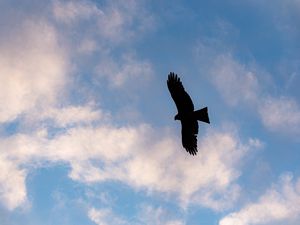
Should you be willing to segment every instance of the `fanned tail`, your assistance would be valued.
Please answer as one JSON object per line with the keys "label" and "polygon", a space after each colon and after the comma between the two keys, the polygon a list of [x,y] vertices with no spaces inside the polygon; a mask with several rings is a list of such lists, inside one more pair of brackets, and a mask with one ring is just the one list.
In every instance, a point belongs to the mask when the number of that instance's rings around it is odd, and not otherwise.
{"label": "fanned tail", "polygon": [[199,110],[194,111],[194,115],[197,120],[208,123],[209,125],[210,123],[210,122],[208,114],[208,108],[206,107],[204,108],[203,108]]}

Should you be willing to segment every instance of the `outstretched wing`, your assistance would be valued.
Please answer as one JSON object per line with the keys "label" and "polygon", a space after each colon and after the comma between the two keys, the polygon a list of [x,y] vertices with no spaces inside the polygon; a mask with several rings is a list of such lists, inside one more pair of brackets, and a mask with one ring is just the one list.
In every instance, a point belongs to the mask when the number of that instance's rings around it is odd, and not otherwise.
{"label": "outstretched wing", "polygon": [[181,130],[182,136],[182,144],[186,151],[193,155],[196,155],[197,151],[197,140],[198,126],[198,122],[195,120],[183,120],[181,121],[182,127],[182,132]]}
{"label": "outstretched wing", "polygon": [[183,114],[187,112],[191,112],[194,111],[194,106],[192,101],[190,97],[186,91],[185,90],[180,79],[177,75],[172,72],[168,75],[167,85],[171,95],[175,103],[179,114]]}

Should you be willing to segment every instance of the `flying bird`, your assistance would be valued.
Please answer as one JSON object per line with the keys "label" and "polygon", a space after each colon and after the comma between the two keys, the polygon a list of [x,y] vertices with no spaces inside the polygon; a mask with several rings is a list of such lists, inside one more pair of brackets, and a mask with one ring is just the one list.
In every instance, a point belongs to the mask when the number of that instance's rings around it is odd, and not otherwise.
{"label": "flying bird", "polygon": [[192,155],[196,155],[197,151],[197,144],[198,124],[198,120],[209,124],[210,122],[208,114],[208,110],[207,107],[194,111],[194,105],[189,95],[185,90],[179,77],[172,72],[168,76],[167,85],[170,93],[177,107],[178,113],[173,119],[181,121],[181,126],[182,144],[186,151]]}

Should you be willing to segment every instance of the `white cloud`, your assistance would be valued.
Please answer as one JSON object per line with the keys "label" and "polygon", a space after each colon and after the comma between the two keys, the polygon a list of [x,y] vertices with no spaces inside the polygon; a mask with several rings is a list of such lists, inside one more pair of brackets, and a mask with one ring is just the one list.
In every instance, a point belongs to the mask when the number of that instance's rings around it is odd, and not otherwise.
{"label": "white cloud", "polygon": [[17,167],[13,161],[10,161],[6,159],[0,153],[0,201],[10,210],[11,210],[19,206],[24,203],[25,203],[26,199],[26,193],[25,178],[26,174],[25,170],[18,168]]}
{"label": "white cloud", "polygon": [[142,81],[145,81],[149,79],[153,73],[151,64],[146,61],[137,60],[136,58],[131,55],[125,55],[120,61],[119,63],[113,60],[109,59],[102,61],[97,67],[97,75],[100,77],[104,77],[109,80],[109,84],[113,87],[119,88],[123,86],[129,87],[128,86],[133,83],[136,85]]}
{"label": "white cloud", "polygon": [[[109,124],[96,127],[89,126],[69,128],[64,133],[58,134],[49,140],[46,135],[32,134],[28,135],[18,134],[2,139],[0,143],[0,149],[10,163],[12,159],[16,165],[22,165],[29,169],[41,166],[46,162],[53,163],[61,162],[69,164],[71,168],[69,176],[73,179],[85,183],[102,182],[108,180],[116,180],[127,184],[135,188],[164,193],[170,196],[176,195],[183,204],[196,203],[217,210],[221,210],[230,206],[236,199],[239,193],[239,189],[235,182],[239,176],[239,162],[249,148],[256,148],[250,142],[243,144],[232,132],[211,132],[201,139],[199,145],[199,153],[197,157],[188,157],[178,141],[163,131],[159,137],[154,129],[146,125],[141,125],[137,127],[116,127]],[[23,192],[25,187],[20,186]],[[26,174],[22,174],[24,180]]]}
{"label": "white cloud", "polygon": [[221,55],[216,57],[215,63],[210,73],[212,77],[211,80],[224,99],[226,103],[232,106],[247,105],[254,109],[265,127],[270,130],[283,133],[292,134],[298,134],[300,125],[300,107],[293,97],[279,96],[278,98],[265,94],[263,90],[265,88],[262,83],[263,78],[258,80],[259,76],[263,77],[266,75],[261,71],[254,67],[248,68],[235,60],[229,55]]}
{"label": "white cloud", "polygon": [[215,59],[215,63],[211,72],[212,76],[212,80],[217,89],[221,94],[225,101],[229,104],[234,106],[240,104],[244,102],[250,103],[256,102],[260,89],[256,75],[256,71],[250,71],[249,69],[235,61],[230,55],[220,55]]}
{"label": "white cloud", "polygon": [[1,53],[0,60],[0,122],[5,122],[13,120],[20,115],[29,111],[36,107],[46,105],[54,105],[57,99],[63,92],[62,88],[65,83],[66,74],[68,73],[67,65],[68,61],[62,49],[58,43],[55,29],[45,21],[40,21],[36,23],[32,21],[25,21],[16,31],[9,35],[8,41],[4,43],[0,43],[0,49]]}
{"label": "white cloud", "polygon": [[126,2],[120,1],[115,1],[109,5],[105,9],[105,16],[98,21],[99,28],[101,29],[101,34],[105,37],[117,41],[128,40],[136,36],[136,34],[139,34],[151,29],[154,23],[154,18],[144,7],[141,1],[130,0]]}
{"label": "white cloud", "polygon": [[95,31],[94,33],[100,36],[104,40],[111,44],[116,44],[125,41],[129,41],[138,34],[139,35],[145,31],[153,27],[154,21],[153,16],[148,13],[145,9],[142,2],[133,0],[124,2],[122,1],[111,1],[103,2],[103,4],[97,4],[87,1],[62,1],[56,0],[53,5],[53,13],[55,18],[59,21],[73,26],[83,21],[90,21],[89,27],[92,26]]}
{"label": "white cloud", "polygon": [[98,225],[103,225],[116,224],[114,225],[129,224],[122,219],[118,217],[113,213],[111,209],[107,208],[98,209],[92,208],[88,211],[88,215],[91,220]]}
{"label": "white cloud", "polygon": [[[97,17],[96,25],[102,29],[94,29],[97,33],[95,39],[83,39],[80,47],[83,52],[92,51],[97,45],[96,41],[101,42],[107,38],[112,38],[112,42],[132,35],[144,29],[146,25],[146,19],[135,20],[134,18],[146,15],[141,5],[133,0],[124,4],[120,2],[108,3],[101,9],[92,3],[83,1],[73,2],[54,1],[52,6],[53,14],[28,19],[25,14],[21,16],[20,24],[7,28],[7,32],[3,33],[0,43],[1,54],[0,59],[0,122],[8,123],[21,116],[22,133],[16,133],[8,137],[0,137],[0,165],[2,170],[0,182],[0,200],[8,208],[12,210],[26,202],[26,189],[25,182],[28,171],[42,166],[46,163],[54,164],[58,162],[69,163],[71,167],[70,178],[85,182],[92,182],[110,179],[112,173],[105,173],[95,165],[94,161],[99,161],[103,163],[114,162],[129,155],[129,151],[135,146],[140,128],[128,127],[118,128],[112,125],[102,126],[98,125],[111,120],[109,114],[88,104],[76,105],[66,104],[68,93],[73,83],[70,71],[74,72],[71,63],[71,53],[66,50],[68,46],[63,46],[64,41],[68,36],[67,30],[50,23],[52,15],[54,15],[58,22],[73,26],[80,21],[87,20],[92,17]],[[137,61],[131,57],[125,57],[124,59],[128,65],[122,64],[120,71],[112,75],[115,84],[120,85],[131,80],[135,80],[140,73],[147,76],[151,69],[150,63]],[[70,38],[68,45],[75,46],[77,42]]]}
{"label": "white cloud", "polygon": [[159,225],[183,225],[186,223],[185,222],[177,218],[180,217],[173,212],[171,212],[161,207],[156,207],[156,208],[150,205],[142,205],[142,207],[140,207],[140,212],[138,216],[139,223],[136,224],[150,225],[154,224]]}
{"label": "white cloud", "polygon": [[[219,210],[229,207],[233,204],[239,193],[239,186],[235,183],[239,176],[239,162],[250,148],[256,147],[251,140],[244,144],[235,133],[230,131],[211,131],[199,140],[199,153],[197,157],[190,157],[181,147],[179,139],[162,130],[156,130],[148,125],[142,124],[135,126],[118,126],[110,122],[99,125],[99,121],[105,118],[105,113],[88,105],[73,106],[71,103],[64,107],[57,107],[63,105],[64,91],[68,92],[71,77],[69,75],[71,56],[65,53],[58,36],[66,36],[43,19],[39,22],[27,21],[14,34],[10,42],[0,45],[3,53],[0,57],[1,87],[0,102],[0,122],[8,122],[25,113],[33,123],[38,122],[37,127],[26,127],[23,131],[0,139],[0,164],[4,171],[11,171],[8,178],[0,181],[1,202],[9,209],[14,209],[26,202],[26,189],[25,182],[28,171],[50,164],[63,163],[70,165],[69,177],[74,180],[88,184],[113,180],[127,184],[136,189],[144,190],[150,193],[162,193],[166,196],[176,196],[184,205],[192,203]],[[91,3],[54,1],[53,8],[57,21],[73,27],[78,21],[87,20],[91,17],[97,17],[97,26],[101,27],[96,39],[100,42],[110,40],[110,48],[123,39],[127,40],[149,25],[143,18],[147,18],[136,1],[130,1],[125,4],[120,2],[108,4],[101,9]],[[141,76],[144,80],[151,72],[151,65],[146,61],[141,61],[130,55],[124,55],[120,62],[113,62],[109,53],[105,54],[101,66],[104,75],[114,87],[121,87],[136,82]],[[89,215],[99,224],[112,211],[98,211],[94,209]],[[53,124],[48,127],[44,120],[52,119],[59,132],[47,135]],[[249,81],[254,80],[250,87],[255,86],[255,81],[251,74],[246,76]],[[97,45],[93,43],[83,51],[91,51]],[[180,220],[167,223],[180,224]],[[71,45],[75,44],[70,40]]]}
{"label": "white cloud", "polygon": [[183,225],[186,223],[181,222],[183,221],[177,220],[173,220],[175,221],[169,221],[164,225]]}
{"label": "white cloud", "polygon": [[81,53],[87,54],[91,53],[95,51],[99,48],[97,42],[98,41],[96,41],[91,38],[85,38],[87,39],[83,39],[80,44],[78,48],[78,52]]}
{"label": "white cloud", "polygon": [[299,134],[300,130],[300,108],[296,101],[293,99],[285,97],[273,98],[269,97],[269,98],[264,99],[259,109],[260,114],[263,122],[265,126],[271,130],[278,131],[283,131],[287,133],[291,133],[291,134],[295,133]]}
{"label": "white cloud", "polygon": [[[143,2],[132,0],[125,2],[121,1],[109,1],[98,4],[92,2],[80,1],[55,1],[53,5],[53,13],[55,18],[61,23],[67,23],[63,28],[62,32],[68,36],[68,43],[75,42],[69,47],[69,51],[73,54],[84,54],[97,53],[97,65],[89,65],[90,73],[95,75],[94,79],[95,83],[103,83],[102,77],[107,79],[110,86],[115,88],[119,88],[129,84],[128,90],[138,86],[136,82],[141,85],[142,81],[146,81],[152,76],[153,72],[152,66],[149,61],[140,59],[134,54],[134,50],[130,47],[130,52],[122,50],[120,54],[115,55],[113,51],[122,49],[127,43],[131,43],[153,27],[153,17],[146,9]],[[73,35],[74,31],[78,31],[78,35],[75,39]],[[134,83],[136,85],[129,85]]]}
{"label": "white cloud", "polygon": [[[71,58],[74,59],[79,52],[91,52],[98,48],[105,38],[103,32],[109,33],[110,28],[103,28],[106,26],[111,27],[112,32],[119,30],[112,39],[125,38],[126,33],[139,34],[139,26],[148,26],[143,21],[135,18],[144,17],[145,10],[142,4],[134,1],[130,1],[125,4],[121,2],[116,2],[112,3],[108,2],[101,7],[91,2],[83,1],[53,1],[52,8],[53,15],[47,15],[50,17],[54,16],[59,22],[81,21],[92,16],[97,17],[97,22],[102,24],[102,30],[95,27],[95,23],[89,23],[88,27],[93,26],[93,32],[79,32],[87,35],[83,37],[79,36],[78,39],[70,36],[69,32],[73,29],[84,29],[85,26],[77,24],[77,28],[66,28],[56,27],[46,20],[46,16],[32,19],[28,19],[23,16],[20,20],[25,21],[9,29],[7,33],[3,33],[0,45],[0,49],[2,53],[0,57],[0,86],[1,90],[0,99],[0,122],[9,122],[21,115],[39,111],[43,111],[53,108],[52,113],[58,120],[59,110],[57,105],[61,105],[69,88],[65,87],[73,81],[69,71],[74,72],[74,65],[70,65]],[[107,72],[100,75],[107,77],[112,86],[121,86],[129,83],[133,81],[147,79],[152,72],[151,64],[146,61],[140,61],[136,58],[127,54],[120,60],[112,61],[109,50],[99,58],[104,62],[108,62],[107,67],[103,66],[100,68]],[[122,22],[116,24],[113,20],[115,14],[121,15]],[[113,48],[114,44],[106,44],[108,49]],[[78,52],[70,50],[77,48]],[[62,111],[66,112],[66,107]],[[117,25],[118,29],[114,29]],[[81,117],[83,112],[81,109]],[[45,8],[50,7],[46,5]]]}
{"label": "white cloud", "polygon": [[185,224],[182,220],[178,219],[174,219],[174,217],[178,217],[173,212],[171,216],[171,212],[166,210],[161,207],[155,208],[149,205],[142,205],[139,210],[138,215],[129,221],[127,218],[126,220],[115,214],[111,208],[99,208],[101,209],[91,208],[89,209],[88,214],[89,218],[95,223],[100,225],[113,224],[122,225],[120,224],[128,225],[126,224],[142,225],[140,224],[147,225],[153,225],[151,224],[160,225],[183,225]]}
{"label": "white cloud", "polygon": [[102,112],[101,110],[94,110],[92,106],[88,105],[83,105],[85,106],[71,106],[59,108],[51,108],[45,111],[41,112],[37,112],[35,113],[40,113],[40,115],[36,115],[36,118],[45,119],[52,119],[58,127],[62,127],[70,125],[81,124],[88,124],[94,121],[97,121],[102,120],[102,122],[109,121],[110,117],[109,113]]}
{"label": "white cloud", "polygon": [[69,24],[70,23],[78,21],[78,20],[87,19],[93,16],[101,16],[103,13],[96,5],[91,2],[87,1],[62,1],[56,0],[54,1],[53,2],[53,13],[55,18],[61,22]]}
{"label": "white cloud", "polygon": [[283,175],[279,184],[273,186],[262,195],[256,203],[250,203],[242,208],[240,211],[232,213],[224,217],[219,223],[221,225],[245,225],[274,224],[278,222],[281,223],[288,224],[291,222],[297,222],[294,224],[299,224],[300,210],[300,179],[293,182],[292,175]]}

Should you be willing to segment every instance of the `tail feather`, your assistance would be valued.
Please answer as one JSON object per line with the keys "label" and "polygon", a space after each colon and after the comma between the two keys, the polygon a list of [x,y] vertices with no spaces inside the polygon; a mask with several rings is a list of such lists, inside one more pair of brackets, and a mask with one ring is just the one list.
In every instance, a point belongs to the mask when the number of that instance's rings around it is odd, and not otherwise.
{"label": "tail feather", "polygon": [[210,123],[210,122],[208,114],[208,108],[206,107],[204,108],[203,108],[199,110],[194,111],[194,115],[197,120],[208,123],[209,125]]}

